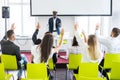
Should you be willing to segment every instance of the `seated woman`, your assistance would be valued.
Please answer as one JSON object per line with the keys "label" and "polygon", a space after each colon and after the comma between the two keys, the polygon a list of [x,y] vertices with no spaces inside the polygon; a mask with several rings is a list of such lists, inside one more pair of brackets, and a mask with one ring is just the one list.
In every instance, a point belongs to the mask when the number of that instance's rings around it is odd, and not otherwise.
{"label": "seated woman", "polygon": [[[61,32],[61,36],[59,45],[54,48],[53,47],[53,43],[54,39],[52,33],[49,33],[45,34],[42,40],[41,44],[37,45],[34,47],[34,51],[31,51],[35,53],[32,53],[34,57],[34,63],[40,63],[44,62],[44,63],[48,64],[48,61],[51,57],[52,59],[53,54],[55,53],[61,48],[63,40],[64,33],[64,29],[62,29]],[[49,66],[48,69],[48,74],[50,74],[49,70]]]}
{"label": "seated woman", "polygon": [[[86,42],[81,39],[77,31],[78,27],[78,25],[76,25],[74,26],[75,30],[75,35],[79,45],[81,49],[82,57],[82,62],[100,62],[101,61],[103,57],[103,53],[101,51],[99,47],[97,39],[95,35],[90,35],[88,36],[88,40]],[[84,33],[83,34],[84,36]]]}
{"label": "seated woman", "polygon": [[81,52],[80,46],[79,45],[77,41],[75,35],[72,42],[72,45],[69,49],[69,53],[78,54],[82,53]]}
{"label": "seated woman", "polygon": [[50,33],[45,34],[41,43],[42,44],[36,45],[36,53],[33,54],[35,55],[34,58],[38,58],[35,60],[38,60],[33,62],[35,63],[39,63],[43,62],[47,63],[48,59],[52,57],[53,55],[53,53],[57,52],[60,48],[62,44],[64,32],[64,31],[62,28],[61,35],[62,35],[60,41],[59,45],[57,47],[53,48],[53,40],[54,42],[53,38],[54,39],[52,34]]}
{"label": "seated woman", "polygon": [[[32,63],[40,63],[41,55],[39,51],[39,46],[43,43],[41,41],[43,40],[39,41],[37,38],[37,34],[34,33],[33,36],[33,40],[34,38],[33,42],[36,43],[32,48],[31,51],[31,59]],[[56,56],[57,52],[54,52],[56,53],[52,55],[53,61],[55,64],[57,61],[57,57]],[[36,30],[41,28],[40,24],[38,23],[36,27]],[[51,34],[52,35],[50,32],[46,32],[45,35],[47,34]],[[55,48],[54,46],[53,49]],[[35,32],[36,32],[36,31],[35,30]],[[37,31],[37,33],[38,33],[38,32]]]}
{"label": "seated woman", "polygon": [[[77,40],[81,50],[82,56],[82,62],[94,62],[92,63],[98,62],[98,63],[102,60],[103,56],[103,55],[98,45],[98,43],[97,39],[95,35],[89,35],[87,40],[86,41],[86,42],[81,39],[79,35],[77,29],[78,31],[78,27],[77,23],[74,27],[75,31],[75,36]],[[77,73],[78,73],[78,69],[77,71],[74,72]],[[84,36],[84,33],[83,34]]]}

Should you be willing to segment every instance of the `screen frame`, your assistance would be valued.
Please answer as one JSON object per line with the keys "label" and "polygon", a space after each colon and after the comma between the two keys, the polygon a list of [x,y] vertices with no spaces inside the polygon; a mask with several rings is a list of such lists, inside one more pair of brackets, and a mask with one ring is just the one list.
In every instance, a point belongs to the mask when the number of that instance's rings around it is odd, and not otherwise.
{"label": "screen frame", "polygon": [[[70,14],[64,15],[57,14],[59,15],[57,16],[112,16],[112,0],[110,0],[110,14],[81,14],[77,15],[79,14],[75,14],[69,15]],[[46,15],[43,14],[37,15],[32,14],[32,0],[30,0],[30,15],[33,16],[52,16],[52,14],[48,15],[50,14]]]}

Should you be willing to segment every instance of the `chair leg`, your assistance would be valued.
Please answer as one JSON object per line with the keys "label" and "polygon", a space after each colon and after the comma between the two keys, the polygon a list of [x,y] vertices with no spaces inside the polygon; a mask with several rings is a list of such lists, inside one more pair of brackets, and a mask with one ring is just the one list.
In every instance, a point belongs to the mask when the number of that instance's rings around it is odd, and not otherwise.
{"label": "chair leg", "polygon": [[24,69],[24,76],[26,79],[26,71]]}
{"label": "chair leg", "polygon": [[14,80],[14,76],[12,75],[13,80]]}
{"label": "chair leg", "polygon": [[66,80],[67,80],[67,68],[66,70]]}
{"label": "chair leg", "polygon": [[55,79],[53,80],[56,80],[56,71],[54,71],[55,77]]}

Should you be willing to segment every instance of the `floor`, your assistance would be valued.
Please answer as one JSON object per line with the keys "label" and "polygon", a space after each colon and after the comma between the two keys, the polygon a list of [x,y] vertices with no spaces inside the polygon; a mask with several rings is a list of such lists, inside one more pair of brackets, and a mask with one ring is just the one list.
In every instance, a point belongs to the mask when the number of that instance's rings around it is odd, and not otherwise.
{"label": "floor", "polygon": [[[72,78],[73,71],[72,73],[72,71],[68,71],[67,74],[67,79],[66,78],[66,69],[60,68],[61,69],[56,69],[56,77],[55,79],[55,75],[54,71],[51,71],[51,75],[53,76],[53,79],[50,80],[74,80]],[[13,74],[14,78],[14,80],[17,80],[17,71],[9,71],[10,74]],[[24,72],[23,71],[22,78],[25,78]],[[12,77],[11,80],[13,80]]]}

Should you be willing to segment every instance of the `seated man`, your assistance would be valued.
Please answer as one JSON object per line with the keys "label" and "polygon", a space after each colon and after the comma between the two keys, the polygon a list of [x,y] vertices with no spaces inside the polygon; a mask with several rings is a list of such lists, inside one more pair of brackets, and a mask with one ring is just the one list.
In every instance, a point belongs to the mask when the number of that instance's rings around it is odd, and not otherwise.
{"label": "seated man", "polygon": [[[12,30],[8,30],[6,34],[2,40],[1,43],[1,49],[3,54],[11,55],[15,55],[17,60],[18,68],[19,69],[18,74],[18,79],[16,80],[20,80],[21,76],[22,76],[22,72],[24,68],[25,67],[21,65],[23,64],[26,65],[27,61],[26,57],[24,55],[20,55],[20,49],[18,45],[17,47],[16,43],[15,45],[13,41],[15,40],[14,28],[14,24],[12,24],[11,29]],[[8,37],[8,41],[7,39]]]}

